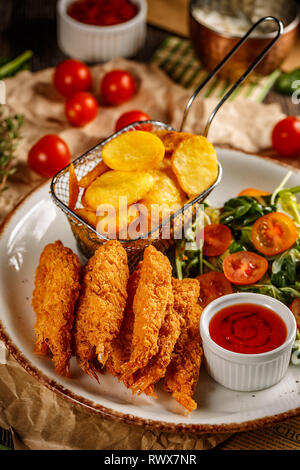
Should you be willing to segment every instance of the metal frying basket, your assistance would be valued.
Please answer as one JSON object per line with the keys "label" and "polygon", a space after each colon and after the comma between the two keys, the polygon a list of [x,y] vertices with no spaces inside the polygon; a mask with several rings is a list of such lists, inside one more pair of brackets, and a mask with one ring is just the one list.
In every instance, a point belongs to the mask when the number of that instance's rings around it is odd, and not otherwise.
{"label": "metal frying basket", "polygon": [[[165,251],[173,242],[174,238],[164,239],[163,235],[164,227],[168,224],[172,225],[172,233],[182,224],[183,216],[185,221],[192,217],[206,198],[221,180],[222,168],[219,163],[216,181],[206,190],[200,194],[149,232],[134,239],[127,240],[119,239],[127,251],[129,266],[133,268],[142,256],[145,247],[151,244],[161,251]],[[95,229],[68,207],[69,195],[69,165],[56,174],[51,183],[51,195],[56,205],[66,214],[80,251],[88,258],[94,253],[97,248],[108,241],[109,239]],[[218,72],[247,39],[256,28],[264,21],[274,21],[277,25],[277,32],[274,37],[245,72],[232,86],[212,111],[205,126],[203,134],[206,138],[213,119],[217,112],[223,104],[259,63],[279,38],[283,31],[283,26],[281,21],[274,17],[268,16],[257,21],[222,61],[207,77],[195,91],[189,100],[184,111],[180,131],[183,131],[192,104],[200,91]],[[134,129],[138,123],[133,123],[114,134],[73,161],[77,178],[81,178],[94,168],[102,159],[102,149],[105,144],[120,134]],[[154,131],[163,130],[174,130],[172,127],[162,122],[150,120],[151,121],[143,121],[143,125],[150,123]],[[84,191],[81,187],[78,200],[79,202]],[[78,201],[76,208],[82,207]]]}

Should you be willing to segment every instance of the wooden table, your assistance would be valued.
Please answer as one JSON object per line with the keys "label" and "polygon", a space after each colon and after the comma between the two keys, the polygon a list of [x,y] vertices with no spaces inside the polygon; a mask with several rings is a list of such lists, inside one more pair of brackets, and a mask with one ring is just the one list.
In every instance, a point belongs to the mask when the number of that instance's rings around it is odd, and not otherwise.
{"label": "wooden table", "polygon": [[[67,57],[58,48],[56,37],[56,0],[5,0],[0,3],[0,55],[12,58],[27,49],[31,49],[35,52],[32,62],[32,70],[34,71],[53,66]],[[141,52],[133,59],[140,61],[148,61],[154,52],[169,34],[167,31],[148,25],[147,30],[147,37],[145,46]],[[271,91],[264,101],[268,103],[273,102],[279,102],[283,110],[286,114],[293,115],[299,114],[300,109],[298,105],[293,105],[290,98],[278,95],[275,91]],[[0,444],[12,445],[10,434],[0,428]]]}

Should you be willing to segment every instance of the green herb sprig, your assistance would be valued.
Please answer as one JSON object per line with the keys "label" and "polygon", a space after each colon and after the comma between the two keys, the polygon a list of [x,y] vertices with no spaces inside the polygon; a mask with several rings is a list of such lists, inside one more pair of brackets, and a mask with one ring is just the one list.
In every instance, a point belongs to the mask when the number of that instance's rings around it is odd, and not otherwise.
{"label": "green herb sprig", "polygon": [[7,181],[8,177],[15,173],[16,169],[15,165],[16,161],[15,156],[15,152],[20,139],[20,130],[23,124],[24,120],[23,115],[17,114],[12,116],[4,117],[4,109],[0,107],[0,193],[4,191],[7,187]]}

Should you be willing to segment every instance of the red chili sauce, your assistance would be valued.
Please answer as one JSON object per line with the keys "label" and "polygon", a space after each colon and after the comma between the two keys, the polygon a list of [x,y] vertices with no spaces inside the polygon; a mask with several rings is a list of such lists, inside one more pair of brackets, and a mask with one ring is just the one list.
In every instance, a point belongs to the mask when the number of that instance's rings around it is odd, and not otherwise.
{"label": "red chili sauce", "polygon": [[138,7],[129,0],[77,0],[70,4],[67,11],[68,15],[74,19],[82,23],[99,26],[111,26],[126,22],[133,18],[138,13]]}
{"label": "red chili sauce", "polygon": [[251,304],[239,304],[222,309],[213,316],[209,324],[209,332],[212,340],[221,347],[234,352],[246,354],[258,354],[273,350],[283,344],[287,336],[287,328],[280,316],[271,310],[259,305]]}

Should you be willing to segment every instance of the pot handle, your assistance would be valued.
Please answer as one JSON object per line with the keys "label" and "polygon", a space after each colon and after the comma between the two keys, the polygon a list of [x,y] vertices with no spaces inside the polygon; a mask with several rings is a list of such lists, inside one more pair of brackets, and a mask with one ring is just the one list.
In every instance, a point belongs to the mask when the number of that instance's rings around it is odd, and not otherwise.
{"label": "pot handle", "polygon": [[257,21],[224,58],[210,74],[205,79],[198,87],[190,98],[185,108],[180,128],[180,131],[183,131],[188,115],[190,108],[198,94],[210,80],[213,76],[214,77],[225,64],[235,53],[251,34],[263,21],[272,21],[276,23],[278,27],[276,35],[272,40],[257,57],[244,73],[233,85],[216,106],[211,113],[207,121],[203,134],[206,138],[210,127],[210,126],[214,117],[223,104],[255,68],[261,61],[267,53],[270,50],[281,35],[284,29],[283,24],[280,20],[272,16],[266,16]]}

